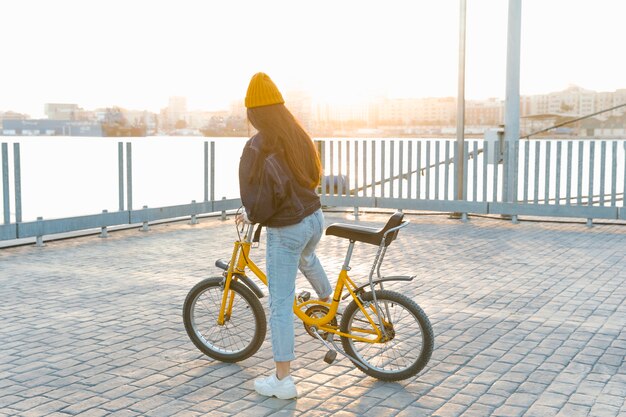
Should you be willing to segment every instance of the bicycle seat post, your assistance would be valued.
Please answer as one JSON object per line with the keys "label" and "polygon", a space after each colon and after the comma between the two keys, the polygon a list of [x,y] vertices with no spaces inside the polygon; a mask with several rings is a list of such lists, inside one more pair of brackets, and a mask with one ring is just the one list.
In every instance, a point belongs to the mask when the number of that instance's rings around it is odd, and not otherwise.
{"label": "bicycle seat post", "polygon": [[342,270],[348,271],[350,270],[350,266],[349,265],[353,251],[355,245],[355,241],[350,239],[345,259],[342,268]]}

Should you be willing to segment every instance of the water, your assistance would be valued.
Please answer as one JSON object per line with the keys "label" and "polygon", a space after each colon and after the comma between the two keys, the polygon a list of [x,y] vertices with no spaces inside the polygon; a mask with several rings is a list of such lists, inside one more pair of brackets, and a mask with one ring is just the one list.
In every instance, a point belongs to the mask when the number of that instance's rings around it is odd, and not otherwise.
{"label": "water", "polygon": [[133,209],[174,205],[204,200],[204,141],[215,141],[215,198],[238,198],[238,167],[239,157],[247,138],[157,137],[135,138],[40,137],[1,137],[0,141],[9,143],[9,164],[12,222],[15,214],[13,176],[13,142],[20,142],[22,206],[22,221],[31,221],[40,216],[49,219],[99,213],[103,210],[117,211],[119,206],[118,142],[132,143]]}

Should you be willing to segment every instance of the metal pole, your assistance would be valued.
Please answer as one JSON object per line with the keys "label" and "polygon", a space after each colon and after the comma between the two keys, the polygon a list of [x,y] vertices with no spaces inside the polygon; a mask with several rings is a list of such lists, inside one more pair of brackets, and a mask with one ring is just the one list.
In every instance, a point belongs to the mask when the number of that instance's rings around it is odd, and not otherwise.
{"label": "metal pole", "polygon": [[520,94],[519,90],[520,78],[521,25],[521,0],[509,0],[508,21],[507,48],[506,88],[505,107],[505,140],[509,146],[509,156],[505,163],[506,181],[503,181],[503,201],[511,202],[514,201],[516,193],[513,187],[514,182],[515,166],[517,159],[516,145],[519,141],[520,131]]}
{"label": "metal pole", "polygon": [[16,223],[22,222],[22,213],[21,174],[20,151],[20,143],[14,143],[14,182],[15,204],[15,219]]}
{"label": "metal pole", "polygon": [[124,174],[123,151],[123,143],[118,141],[118,178],[119,184],[118,182],[119,198],[119,211],[124,211]]}
{"label": "metal pole", "polygon": [[464,128],[465,106],[465,52],[466,12],[466,0],[460,0],[459,40],[459,56],[457,105],[456,144],[456,151],[458,156],[456,159],[456,200],[463,200],[463,187],[464,159],[463,155],[464,149]]}
{"label": "metal pole", "polygon": [[9,186],[8,163],[8,143],[2,143],[2,170],[3,192],[4,224],[10,224],[10,203]]}
{"label": "metal pole", "polygon": [[126,153],[127,189],[127,210],[132,211],[132,143],[128,142],[126,144]]}
{"label": "metal pole", "polygon": [[210,159],[211,163],[210,176],[210,184],[211,188],[210,193],[210,199],[212,202],[215,201],[215,146],[215,142],[211,142],[210,151]]}
{"label": "metal pole", "polygon": [[204,200],[205,202],[209,201],[209,169],[208,165],[209,157],[209,153],[208,142],[205,141],[204,144]]}

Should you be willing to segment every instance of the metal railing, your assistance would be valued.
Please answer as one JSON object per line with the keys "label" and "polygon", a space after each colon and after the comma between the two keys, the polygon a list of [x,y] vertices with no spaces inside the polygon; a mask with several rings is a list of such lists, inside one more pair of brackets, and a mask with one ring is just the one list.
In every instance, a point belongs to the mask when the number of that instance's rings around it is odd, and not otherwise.
{"label": "metal railing", "polygon": [[[35,238],[38,245],[43,244],[43,236],[83,231],[92,229],[99,230],[102,237],[107,237],[108,228],[114,226],[141,225],[143,230],[147,230],[150,223],[160,221],[189,217],[192,224],[197,223],[197,216],[213,213],[220,213],[240,207],[241,203],[239,198],[215,200],[215,142],[204,142],[204,159],[203,163],[204,183],[204,201],[197,202],[193,199],[190,203],[150,208],[144,206],[140,209],[133,209],[133,166],[132,143],[120,143],[118,145],[118,211],[112,212],[104,210],[100,213],[51,219],[38,218],[34,221],[22,221],[22,191],[21,182],[22,172],[20,143],[13,143],[13,159],[9,154],[9,147],[7,143],[1,143],[2,166],[3,222],[0,226],[0,241]],[[11,189],[10,167],[12,161],[13,165],[12,175],[13,185]],[[75,194],[80,195],[81,190],[74,190]],[[10,212],[13,200],[14,213]]]}
{"label": "metal railing", "polygon": [[[587,219],[589,225],[596,219],[626,220],[624,197],[626,193],[626,140],[527,140],[513,143],[466,140],[463,157],[462,199],[456,199],[457,178],[454,174],[459,156],[451,139],[325,139],[317,141],[325,173],[319,190],[325,206],[381,208],[451,212],[459,214],[464,218],[469,214],[492,214],[507,215],[517,222],[518,216],[573,217]],[[137,209],[133,208],[133,148],[130,142],[117,144],[118,191],[118,211],[50,219],[22,220],[21,152],[19,143],[13,143],[12,159],[8,143],[1,143],[2,165],[3,222],[0,226],[0,241],[33,238],[41,245],[44,236],[99,228],[101,236],[106,236],[108,227],[140,224],[145,231],[151,222],[190,217],[193,224],[200,215],[237,209],[241,203],[238,198],[215,199],[215,181],[227,177],[237,178],[238,155],[216,155],[214,142],[204,142],[203,167],[204,201],[175,205]],[[216,157],[232,160],[222,177],[216,176]],[[513,169],[509,170],[505,163],[514,161]]]}
{"label": "metal railing", "polygon": [[[320,189],[324,204],[334,206],[377,207],[448,212],[509,215],[516,222],[519,215],[554,217],[573,217],[587,219],[590,225],[593,219],[626,219],[624,196],[626,192],[626,140],[601,141],[587,140],[527,140],[520,142],[469,140],[465,143],[461,200],[455,198],[457,186],[454,168],[459,158],[452,140],[395,139],[391,140],[334,140],[318,142],[326,176]],[[513,161],[512,171],[506,166],[507,161]]]}

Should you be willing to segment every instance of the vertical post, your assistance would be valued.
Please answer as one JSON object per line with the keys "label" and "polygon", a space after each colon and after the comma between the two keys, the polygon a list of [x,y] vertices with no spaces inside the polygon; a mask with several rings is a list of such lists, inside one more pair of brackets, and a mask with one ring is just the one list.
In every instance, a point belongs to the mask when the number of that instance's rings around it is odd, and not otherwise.
{"label": "vertical post", "polygon": [[334,141],[331,140],[329,144],[330,146],[330,150],[329,154],[330,160],[330,177],[329,175],[330,181],[330,189],[328,193],[330,195],[335,195],[336,183],[335,177],[334,174]]}
{"label": "vertical post", "polygon": [[[142,223],[142,227],[140,230],[144,232],[150,231],[149,230],[149,224],[148,220],[145,220]],[[147,210],[149,206],[145,205],[143,207],[144,210]],[[147,217],[147,214],[144,214],[144,219]]]}
{"label": "vertical post", "polygon": [[197,216],[196,211],[197,211],[196,204],[196,200],[192,200],[192,204],[194,207],[193,213],[191,215],[190,223],[191,225],[195,225],[198,224]]}
{"label": "vertical post", "polygon": [[399,181],[398,190],[399,198],[403,198],[403,192],[404,168],[403,161],[404,157],[403,146],[403,141],[399,141],[398,163],[399,167],[398,168],[399,173],[398,177]]}
{"label": "vertical post", "polygon": [[210,192],[210,199],[211,201],[215,201],[214,191],[215,189],[215,142],[211,142],[210,155],[211,164],[210,175],[210,185],[211,183]]}
{"label": "vertical post", "polygon": [[376,141],[372,139],[371,146],[371,197],[375,197],[376,181]]}
{"label": "vertical post", "polygon": [[440,178],[440,154],[441,142],[436,140],[435,145],[435,181],[434,179],[435,185],[435,195],[434,199],[439,200]]}
{"label": "vertical post", "polygon": [[[425,199],[430,201],[430,174],[431,168],[430,164],[431,158],[430,159],[431,151],[431,142],[429,139],[426,143],[426,149],[425,172]],[[458,159],[455,159],[455,164],[457,163]]]}
{"label": "vertical post", "polygon": [[342,174],[342,150],[343,146],[341,141],[337,141],[337,153],[338,169],[338,173],[335,184],[337,184],[337,189],[336,191],[337,195],[342,196],[344,195],[344,191],[343,182],[344,177]]}
{"label": "vertical post", "polygon": [[489,142],[485,141],[483,145],[483,160],[482,175],[483,173],[482,180],[482,202],[487,202],[488,190],[488,165],[489,167],[488,158],[489,152],[491,152]]}
{"label": "vertical post", "polygon": [[421,165],[422,151],[421,153],[422,146],[422,142],[418,140],[417,144],[416,155],[416,174],[417,172],[416,179],[416,199],[419,200],[421,199]]}
{"label": "vertical post", "polygon": [[[478,142],[474,140],[472,155],[473,153],[472,164],[472,193],[473,195],[471,200],[475,202],[479,200],[477,198],[478,178],[478,168],[477,164],[478,158]],[[447,154],[445,158],[448,158]]]}
{"label": "vertical post", "polygon": [[127,193],[127,210],[132,211],[132,143],[128,142],[126,144],[126,163]]}
{"label": "vertical post", "polygon": [[[407,197],[408,199],[412,199],[412,178],[413,174],[412,165],[413,154],[412,149],[413,141],[409,140],[407,154],[408,152],[407,159],[407,170],[408,174],[407,181],[408,179],[407,186]],[[419,180],[419,171],[417,175],[417,176]]]}
{"label": "vertical post", "polygon": [[363,165],[362,163],[363,170],[362,173],[363,173],[362,188],[362,196],[366,197],[367,195],[367,187],[366,189],[367,183],[367,145],[365,140],[363,140],[362,143]]}
{"label": "vertical post", "polygon": [[381,187],[381,197],[384,198],[386,197],[385,192],[385,181],[386,183],[385,176],[386,167],[385,160],[386,146],[386,142],[385,140],[381,140],[381,154],[380,158],[381,170],[381,179],[380,183]]}
{"label": "vertical post", "polygon": [[[358,140],[354,140],[354,182],[355,180],[354,187],[354,192],[349,193],[357,198],[359,187],[359,161]],[[355,220],[359,220],[359,213],[358,206],[354,206],[354,210]]]}
{"label": "vertical post", "polygon": [[[107,226],[101,226],[101,232],[99,236],[101,238],[106,238],[108,237],[108,233]],[[107,212],[108,214],[108,209],[107,211],[106,209],[102,211],[103,222],[104,224],[104,219],[106,215]]]}
{"label": "vertical post", "polygon": [[457,157],[455,162],[456,172],[456,179],[455,183],[456,189],[456,200],[463,200],[463,178],[465,157],[463,157],[464,145],[464,129],[465,107],[465,53],[466,23],[466,0],[460,0],[459,40],[458,84],[457,103],[456,146],[456,153]]}
{"label": "vertical post", "polygon": [[36,247],[41,247],[45,246],[44,242],[43,241],[43,217],[37,217],[37,228],[36,243]]}
{"label": "vertical post", "polygon": [[124,176],[123,147],[123,143],[118,141],[118,182],[119,198],[118,196],[119,202],[119,211],[124,211]]}
{"label": "vertical post", "polygon": [[589,183],[588,192],[588,200],[587,205],[591,207],[594,203],[594,190],[595,156],[595,142],[591,140],[590,144],[589,163],[589,175],[588,179]]}
{"label": "vertical post", "polygon": [[[617,142],[613,140],[612,145],[612,151],[611,153],[612,157],[611,180],[611,206],[614,207],[616,206],[616,198],[617,186],[616,182],[617,178]],[[626,177],[624,177],[624,181],[626,181]]]}
{"label": "vertical post", "polygon": [[[521,0],[509,0],[508,21],[507,48],[506,85],[505,110],[505,139],[509,145],[513,144],[519,141],[520,97],[519,89],[520,79],[520,61],[521,39]],[[514,177],[514,166],[517,162],[517,147],[510,146],[508,157],[505,163],[506,175],[503,175],[507,182],[502,188],[506,193],[503,197],[503,201],[508,202],[513,202],[515,194],[513,191]]]}
{"label": "vertical post", "polygon": [[22,222],[22,214],[21,191],[21,174],[20,151],[20,143],[14,143],[14,180],[15,214],[15,219],[16,223]]}
{"label": "vertical post", "polygon": [[[450,200],[450,168],[451,164],[450,155],[450,141],[446,140],[444,150],[444,181],[443,186],[444,184],[444,189],[443,200]],[[456,194],[456,189],[453,189],[453,196],[455,192]],[[456,167],[453,165],[453,170]]]}
{"label": "vertical post", "polygon": [[4,220],[4,224],[10,224],[10,201],[9,186],[8,163],[8,147],[7,143],[2,143],[2,170],[3,192],[3,202]]}
{"label": "vertical post", "polygon": [[606,141],[602,141],[601,144],[600,172],[600,180],[599,201],[599,205],[603,207],[605,204],[605,197],[606,163]]}
{"label": "vertical post", "polygon": [[208,164],[209,158],[209,152],[208,143],[206,140],[204,143],[204,196],[204,200],[205,202],[209,201],[209,168]]}
{"label": "vertical post", "polygon": [[326,192],[327,184],[325,172],[325,143],[320,140],[316,141],[318,151],[318,155],[320,160],[321,169],[322,171],[320,181],[320,194],[324,195]]}

